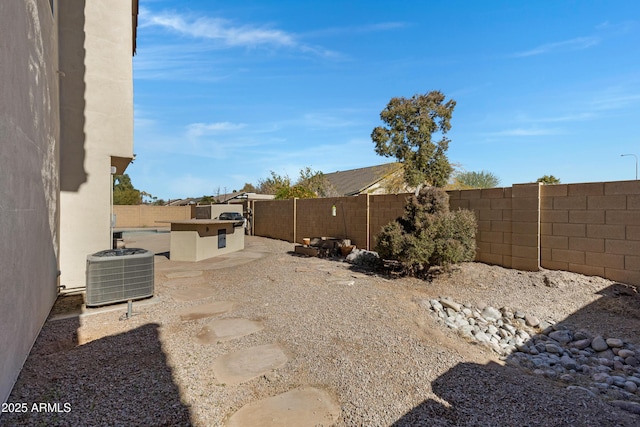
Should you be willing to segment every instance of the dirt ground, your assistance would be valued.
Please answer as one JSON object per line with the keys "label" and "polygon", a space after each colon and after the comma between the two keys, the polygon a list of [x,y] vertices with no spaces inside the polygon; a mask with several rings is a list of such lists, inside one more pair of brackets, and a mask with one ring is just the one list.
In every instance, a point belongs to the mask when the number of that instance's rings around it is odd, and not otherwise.
{"label": "dirt ground", "polygon": [[[126,304],[91,310],[82,308],[82,295],[70,295],[59,298],[32,351],[8,402],[70,402],[74,410],[69,413],[2,414],[0,425],[224,425],[226,418],[245,405],[308,383],[331,392],[342,409],[337,426],[427,426],[518,425],[541,426],[640,426],[640,416],[615,408],[597,397],[567,392],[566,385],[513,368],[485,347],[471,344],[435,320],[420,302],[444,296],[462,303],[507,307],[578,329],[640,345],[640,297],[635,287],[599,278],[558,271],[525,272],[477,263],[465,263],[428,281],[359,270],[339,260],[310,258],[293,255],[291,243],[250,237],[240,263],[225,265],[230,259],[197,264],[174,263],[159,256],[156,262],[156,295],[152,299],[134,303],[136,315],[125,322]],[[217,386],[209,368],[219,356],[239,349],[276,342],[286,348],[290,358],[285,367],[239,386]],[[265,330],[237,340],[204,346],[195,339],[209,319],[181,320],[178,311],[212,300],[238,303],[231,316],[264,322]],[[213,297],[192,301],[180,300],[191,290],[215,292]]]}

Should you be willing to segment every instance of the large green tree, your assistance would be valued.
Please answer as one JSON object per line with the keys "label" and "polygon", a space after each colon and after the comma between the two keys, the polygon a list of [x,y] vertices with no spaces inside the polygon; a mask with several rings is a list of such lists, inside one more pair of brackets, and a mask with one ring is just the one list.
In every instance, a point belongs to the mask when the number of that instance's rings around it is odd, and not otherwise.
{"label": "large green tree", "polygon": [[135,189],[128,174],[114,176],[113,199],[113,205],[136,205],[141,203],[142,198],[139,190]]}
{"label": "large green tree", "polygon": [[377,154],[388,157],[394,157],[404,165],[405,180],[408,185],[420,188],[423,184],[441,187],[447,184],[452,168],[446,155],[450,141],[445,135],[451,129],[450,121],[456,102],[452,100],[445,101],[445,95],[438,91],[433,91],[426,94],[417,94],[410,98],[398,97],[392,98],[380,115],[381,120],[386,124],[374,129],[371,135]]}

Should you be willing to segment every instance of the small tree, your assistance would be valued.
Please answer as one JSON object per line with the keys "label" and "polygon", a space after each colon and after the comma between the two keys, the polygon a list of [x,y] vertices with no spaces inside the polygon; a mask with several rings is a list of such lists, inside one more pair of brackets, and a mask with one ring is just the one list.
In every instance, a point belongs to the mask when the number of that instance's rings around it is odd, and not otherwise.
{"label": "small tree", "polygon": [[449,211],[448,193],[441,189],[431,187],[420,190],[419,194],[408,199],[404,216],[385,226],[377,237],[376,249],[382,258],[398,261],[407,275],[426,276],[431,266],[443,266],[446,270],[453,264],[473,260],[475,256],[475,238],[477,226],[474,214],[468,210]]}
{"label": "small tree", "polygon": [[552,175],[544,175],[536,180],[536,182],[545,184],[550,185],[556,184],[560,184],[560,179]]}
{"label": "small tree", "polygon": [[332,197],[339,196],[339,194],[333,185],[329,181],[322,172],[313,170],[309,167],[300,170],[300,174],[296,186],[300,186],[314,194],[314,197]]}
{"label": "small tree", "polygon": [[492,188],[496,187],[500,184],[500,180],[497,176],[490,172],[484,170],[479,172],[462,172],[455,175],[455,181],[459,187],[465,189]]}
{"label": "small tree", "polygon": [[257,192],[257,189],[250,183],[245,183],[243,187],[241,188],[240,192],[244,192],[253,193]]}
{"label": "small tree", "polygon": [[[385,123],[387,127],[379,126],[374,129],[371,136],[377,154],[388,157],[394,157],[404,165],[405,182],[410,186],[417,188],[416,193],[422,185],[426,184],[439,187],[443,187],[448,181],[452,168],[446,155],[449,141],[444,135],[451,129],[450,120],[456,104],[454,100],[445,101],[445,97],[440,91],[433,91],[426,94],[414,95],[410,100],[403,97],[397,98],[392,98],[380,115],[381,120]],[[440,133],[442,137],[437,141],[433,141],[434,134]]]}
{"label": "small tree", "polygon": [[269,194],[274,195],[283,187],[290,187],[291,183],[290,179],[287,175],[281,176],[277,174],[273,171],[271,171],[271,177],[258,181],[258,189],[260,193],[265,194]]}
{"label": "small tree", "polygon": [[258,191],[264,194],[274,194],[276,199],[301,198],[328,197],[340,195],[338,193],[322,172],[313,170],[309,167],[300,170],[299,177],[295,184],[291,185],[291,180],[288,175],[280,176],[271,170],[271,177],[260,181],[259,180]]}
{"label": "small tree", "polygon": [[282,200],[282,199],[301,198],[299,199],[314,198],[318,196],[315,193],[308,189],[300,185],[295,185],[290,187],[282,187],[276,192],[275,199]]}

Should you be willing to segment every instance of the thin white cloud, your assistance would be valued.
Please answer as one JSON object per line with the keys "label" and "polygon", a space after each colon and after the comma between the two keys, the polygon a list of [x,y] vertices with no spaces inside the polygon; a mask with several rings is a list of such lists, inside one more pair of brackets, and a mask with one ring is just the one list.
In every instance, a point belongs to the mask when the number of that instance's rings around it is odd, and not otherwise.
{"label": "thin white cloud", "polygon": [[622,22],[612,23],[608,21],[605,21],[595,26],[596,30],[601,31],[605,31],[610,34],[617,35],[625,34],[635,29],[638,25],[638,21],[626,21]]}
{"label": "thin white cloud", "polygon": [[320,46],[311,45],[300,42],[296,34],[265,25],[239,24],[229,19],[205,17],[196,17],[174,12],[164,12],[154,13],[147,9],[141,7],[139,17],[139,27],[142,28],[155,26],[172,31],[181,35],[207,41],[212,42],[220,48],[231,48],[238,47],[253,48],[260,47],[296,49],[301,52],[328,58],[341,58],[342,56],[337,52],[326,49]]}
{"label": "thin white cloud", "polygon": [[622,94],[618,95],[606,95],[593,100],[591,103],[591,107],[595,110],[599,111],[614,110],[622,109],[629,106],[633,104],[637,104],[640,100],[640,94],[627,94],[623,95]]}
{"label": "thin white cloud", "polygon": [[580,113],[568,114],[551,117],[538,117],[518,116],[517,119],[519,122],[530,123],[558,123],[567,122],[584,121],[593,119],[597,117],[595,113],[591,112],[582,112]]}
{"label": "thin white cloud", "polygon": [[264,133],[280,131],[285,128],[302,128],[308,131],[316,131],[342,129],[357,126],[362,122],[359,118],[361,111],[357,109],[338,108],[327,111],[315,111],[304,113],[299,116],[263,125],[259,132]]}
{"label": "thin white cloud", "polygon": [[540,136],[555,135],[559,135],[564,133],[561,129],[544,128],[515,128],[489,133],[489,136],[497,136],[520,137]]}
{"label": "thin white cloud", "polygon": [[229,78],[232,74],[228,67],[227,61],[218,55],[211,55],[210,52],[220,49],[202,42],[177,44],[165,42],[161,44],[139,46],[137,55],[133,58],[134,78],[138,80],[163,80],[167,79],[174,80],[204,81],[215,82]]}
{"label": "thin white cloud", "polygon": [[587,37],[578,37],[573,39],[541,45],[533,49],[514,54],[515,57],[526,57],[562,51],[582,50],[599,44],[601,38],[593,36]]}
{"label": "thin white cloud", "polygon": [[372,24],[355,26],[339,27],[334,27],[307,32],[301,35],[308,37],[340,36],[347,34],[358,34],[375,32],[388,31],[406,27],[410,24],[403,22],[383,22]]}
{"label": "thin white cloud", "polygon": [[229,20],[218,18],[200,17],[194,18],[176,13],[163,12],[155,14],[145,8],[141,8],[139,16],[141,28],[152,26],[156,26],[171,30],[183,35],[198,38],[203,38],[217,41],[226,46],[236,46],[253,47],[261,45],[286,46],[295,46],[296,42],[293,35],[281,30],[265,27],[267,26],[238,25]]}
{"label": "thin white cloud", "polygon": [[246,125],[242,123],[220,122],[214,123],[193,123],[186,126],[187,130],[187,135],[191,137],[201,137],[199,136],[214,134],[222,132],[237,130],[244,128]]}

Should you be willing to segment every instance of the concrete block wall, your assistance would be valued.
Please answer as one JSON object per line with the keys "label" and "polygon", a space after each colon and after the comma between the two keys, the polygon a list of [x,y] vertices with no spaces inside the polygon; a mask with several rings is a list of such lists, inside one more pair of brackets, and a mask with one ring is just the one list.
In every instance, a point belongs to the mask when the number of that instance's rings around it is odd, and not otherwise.
{"label": "concrete block wall", "polygon": [[116,216],[115,228],[130,228],[153,227],[169,227],[168,223],[162,221],[185,220],[192,219],[192,210],[191,206],[161,206],[139,205],[115,205],[112,210]]}
{"label": "concrete block wall", "polygon": [[511,244],[512,234],[512,187],[501,188],[449,191],[450,205],[450,210],[467,209],[474,211],[478,225],[478,231],[476,235],[476,261],[508,267],[512,265],[512,248]]}
{"label": "concrete block wall", "polygon": [[[504,188],[449,191],[451,209],[470,209],[475,213],[478,223],[476,261],[522,270],[535,271],[541,267],[598,276],[640,286],[640,181],[611,182],[550,185],[532,184],[519,184]],[[329,236],[350,238],[360,247],[374,249],[376,236],[384,225],[403,215],[406,199],[410,194],[390,194],[326,199],[297,200],[297,212],[293,213],[293,201],[257,202],[255,211],[256,235],[300,242],[303,237]],[[337,206],[337,218],[329,217],[332,204]],[[368,237],[359,237],[366,228]],[[339,221],[344,206],[344,222]]]}
{"label": "concrete block wall", "polygon": [[404,210],[407,200],[411,195],[409,192],[404,194],[369,195],[369,218],[370,226],[369,235],[370,249],[373,250],[377,244],[376,237],[384,226],[400,217],[404,216]]}
{"label": "concrete block wall", "polygon": [[640,181],[621,181],[617,182],[607,182],[545,186],[541,187],[541,264],[542,268],[565,270],[591,275],[596,275],[625,283],[640,284]]}
{"label": "concrete block wall", "polygon": [[541,184],[536,183],[532,184],[517,184],[512,187],[511,232],[511,268],[529,271],[538,271],[540,267],[540,190]]}
{"label": "concrete block wall", "polygon": [[[354,197],[342,197],[307,199],[297,199],[295,243],[302,243],[302,238],[319,237],[327,237],[348,238],[355,245],[361,248],[367,248],[368,232],[368,218],[367,205],[369,196],[365,194]],[[333,206],[335,206],[335,216],[333,216]]]}
{"label": "concrete block wall", "polygon": [[257,201],[254,204],[254,235],[272,238],[291,242],[295,242],[295,213],[296,199],[291,199],[287,200],[279,200]]}

